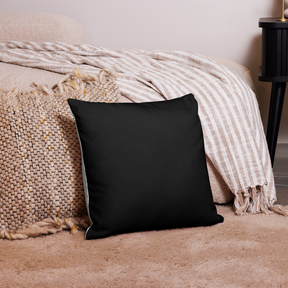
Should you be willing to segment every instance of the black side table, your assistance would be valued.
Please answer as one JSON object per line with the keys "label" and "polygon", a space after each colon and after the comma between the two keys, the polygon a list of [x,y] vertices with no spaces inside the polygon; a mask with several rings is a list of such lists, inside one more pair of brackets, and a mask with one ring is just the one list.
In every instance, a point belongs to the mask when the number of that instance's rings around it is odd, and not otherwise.
{"label": "black side table", "polygon": [[269,18],[261,18],[259,21],[259,27],[262,27],[262,65],[259,69],[258,79],[261,81],[272,82],[272,87],[269,112],[268,123],[266,137],[272,165],[273,166],[279,129],[286,86],[286,82],[288,82],[288,22],[275,21],[279,18],[271,17]]}

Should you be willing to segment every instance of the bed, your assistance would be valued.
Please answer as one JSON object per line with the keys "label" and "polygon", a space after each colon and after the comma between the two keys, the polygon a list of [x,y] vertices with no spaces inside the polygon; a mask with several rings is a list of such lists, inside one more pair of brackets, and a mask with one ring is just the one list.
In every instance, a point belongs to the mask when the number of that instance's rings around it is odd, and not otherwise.
{"label": "bed", "polygon": [[[56,14],[40,13],[0,13],[0,25],[2,29],[0,33],[0,42],[3,42],[1,48],[0,57],[0,90],[5,91],[12,91],[16,86],[19,91],[26,92],[31,91],[31,83],[44,84],[50,87],[58,83],[73,65],[66,68],[55,68],[58,64],[50,69],[48,63],[48,66],[36,64],[32,61],[19,61],[20,58],[24,59],[25,50],[33,46],[31,53],[37,53],[43,48],[43,52],[52,53],[59,49],[63,52],[65,49],[87,47],[80,45],[85,45],[84,31],[80,24],[76,21],[68,17]],[[254,129],[262,148],[260,149],[262,154],[257,156],[264,161],[262,164],[267,173],[259,176],[260,181],[250,187],[246,187],[243,195],[238,191],[231,191],[231,185],[227,185],[227,179],[225,173],[219,171],[219,166],[215,165],[215,161],[206,155],[207,165],[214,203],[223,204],[230,202],[234,199],[235,205],[239,215],[247,212],[252,213],[264,212],[267,207],[272,211],[281,212],[281,209],[273,204],[276,199],[272,170],[267,151],[265,140],[262,124],[259,124],[259,110],[256,111],[257,116]],[[206,63],[210,63],[210,72],[217,67],[229,74],[230,79],[236,76],[238,82],[240,82],[252,99],[255,94],[255,88],[249,70],[241,65],[229,60],[193,54],[193,60],[200,59],[198,70]],[[9,218],[8,215],[14,215],[8,213],[12,208],[11,203],[4,206],[5,193],[9,195],[9,190],[1,194],[2,208],[1,212],[2,217],[1,228],[4,234],[18,229],[27,227],[37,221],[32,219],[18,222],[21,224],[14,225],[13,218]],[[117,71],[117,65],[115,71],[120,73],[120,79],[116,80],[119,85],[121,92],[120,102],[134,102],[124,91],[121,80],[121,71]],[[132,49],[125,49],[114,52],[111,50],[107,52],[104,48],[98,48],[97,53],[115,53],[135,55],[141,53]],[[153,51],[143,52],[148,57],[154,57],[153,59],[164,57],[159,51]],[[10,51],[17,51],[23,51],[23,55],[18,59],[17,56],[8,58]],[[85,69],[90,65],[94,66],[87,59],[87,63],[76,65]],[[54,51],[50,44],[46,43],[58,43],[58,48]],[[75,222],[69,225],[63,222],[58,228],[63,224],[63,226],[73,227]],[[254,98],[252,107],[258,107]],[[236,91],[238,89],[232,82],[233,89]],[[65,213],[61,211],[60,216],[65,217]],[[35,43],[44,44],[38,47]],[[6,211],[3,207],[11,207]],[[5,185],[4,180],[2,182],[3,188]],[[5,214],[5,222],[3,219],[3,214]],[[177,55],[181,58],[184,55]],[[44,216],[39,220],[44,220]],[[59,216],[59,210],[56,216]],[[77,51],[73,55],[77,55]]]}

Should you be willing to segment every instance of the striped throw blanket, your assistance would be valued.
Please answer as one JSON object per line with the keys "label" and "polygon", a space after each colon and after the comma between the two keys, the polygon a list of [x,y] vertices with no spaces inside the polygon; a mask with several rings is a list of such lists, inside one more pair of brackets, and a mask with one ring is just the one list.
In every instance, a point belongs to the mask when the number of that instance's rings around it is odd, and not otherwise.
{"label": "striped throw blanket", "polygon": [[274,211],[285,215],[280,206],[273,204],[276,200],[276,195],[273,174],[257,100],[252,90],[238,77],[227,68],[201,55],[192,52],[168,51],[149,51],[130,49],[111,50],[90,45],[70,45],[63,43],[6,42],[0,44],[0,61],[15,64],[43,69],[65,74],[70,73],[75,66],[84,72],[98,74],[100,70],[106,68],[115,70],[120,76],[117,80],[122,96],[133,102],[155,101],[171,99],[190,93],[194,94],[199,104],[199,112],[204,134],[206,154],[236,197],[234,203],[236,214],[255,213]]}

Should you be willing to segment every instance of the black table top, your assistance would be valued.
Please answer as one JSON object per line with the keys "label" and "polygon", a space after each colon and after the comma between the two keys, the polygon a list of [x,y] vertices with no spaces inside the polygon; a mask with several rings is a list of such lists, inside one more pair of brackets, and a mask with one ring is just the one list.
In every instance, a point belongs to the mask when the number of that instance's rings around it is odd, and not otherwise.
{"label": "black table top", "polygon": [[277,17],[272,17],[260,18],[259,21],[259,27],[266,28],[279,29],[283,28],[287,29],[288,27],[288,22],[276,21],[281,18],[281,16]]}

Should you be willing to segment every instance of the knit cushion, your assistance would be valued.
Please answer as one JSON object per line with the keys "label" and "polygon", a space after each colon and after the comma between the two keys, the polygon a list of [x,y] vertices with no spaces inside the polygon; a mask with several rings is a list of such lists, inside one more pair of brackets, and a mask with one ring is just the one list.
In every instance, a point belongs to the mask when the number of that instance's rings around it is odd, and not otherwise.
{"label": "knit cushion", "polygon": [[0,174],[0,239],[2,234],[25,228],[31,224],[50,218],[60,217],[60,219],[74,217],[83,216],[87,213],[86,208],[82,181],[81,164],[81,153],[74,122],[66,100],[68,96],[77,99],[95,101],[118,101],[120,94],[119,89],[110,70],[103,70],[97,75],[87,75],[78,69],[73,69],[72,73],[64,76],[54,88],[50,90],[47,86],[33,84],[33,92],[19,92],[17,88],[8,93],[0,90]]}
{"label": "knit cushion", "polygon": [[212,195],[206,165],[202,130],[198,114],[198,105],[193,95],[189,94],[180,98],[166,101],[143,103],[95,103],[69,99],[68,102],[75,119],[82,153],[82,166],[85,197],[89,216],[92,222],[86,233],[86,239],[96,239],[122,233],[141,231],[212,225],[223,221],[223,217],[217,214],[216,208],[212,200]]}

